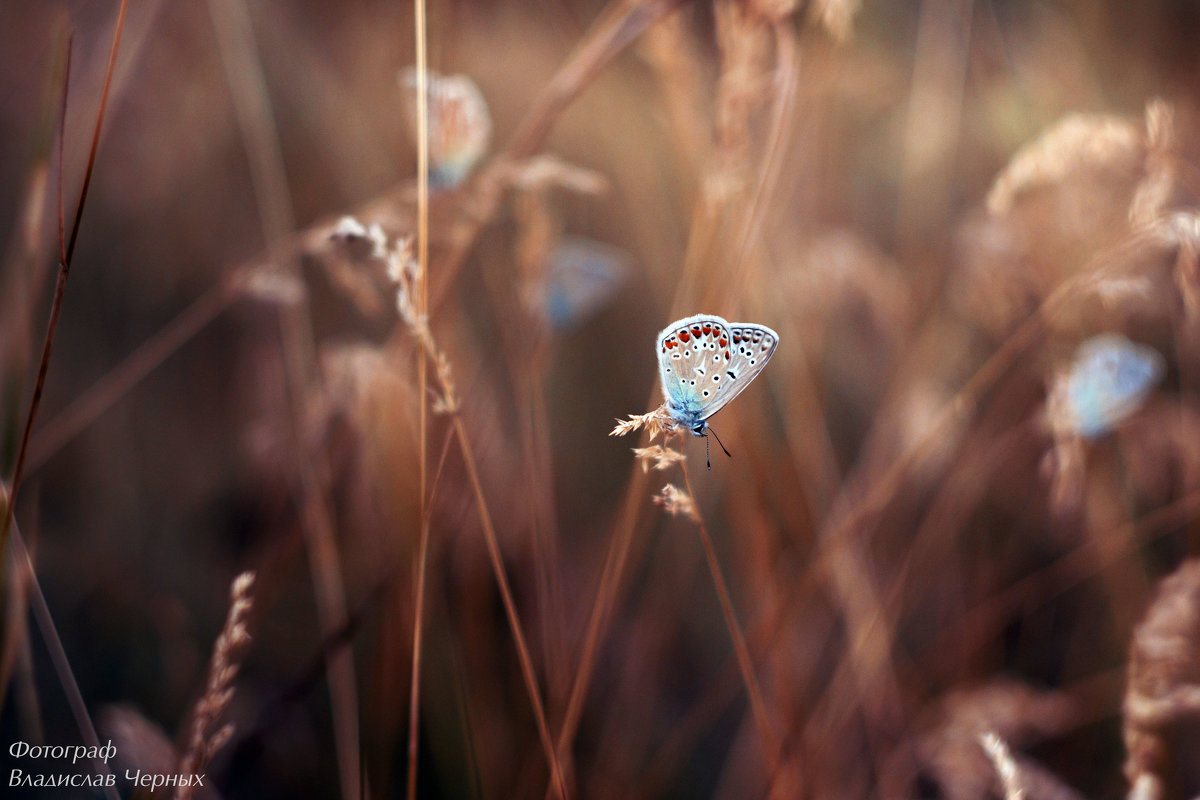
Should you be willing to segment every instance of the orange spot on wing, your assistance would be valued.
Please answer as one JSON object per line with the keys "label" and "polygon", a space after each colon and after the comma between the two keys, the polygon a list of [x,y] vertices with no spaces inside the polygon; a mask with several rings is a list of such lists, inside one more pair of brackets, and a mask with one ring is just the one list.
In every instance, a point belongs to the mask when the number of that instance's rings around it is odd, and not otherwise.
{"label": "orange spot on wing", "polygon": [[711,334],[712,330],[711,326],[707,324],[703,326],[703,333],[706,337]]}
{"label": "orange spot on wing", "polygon": [[686,343],[690,339],[689,334],[685,331],[679,331],[679,338],[681,341]]}
{"label": "orange spot on wing", "polygon": [[723,348],[727,347],[728,343],[726,339],[722,336],[719,340],[718,345]]}
{"label": "orange spot on wing", "polygon": [[727,361],[730,360],[730,354],[728,350],[725,353],[725,358]]}

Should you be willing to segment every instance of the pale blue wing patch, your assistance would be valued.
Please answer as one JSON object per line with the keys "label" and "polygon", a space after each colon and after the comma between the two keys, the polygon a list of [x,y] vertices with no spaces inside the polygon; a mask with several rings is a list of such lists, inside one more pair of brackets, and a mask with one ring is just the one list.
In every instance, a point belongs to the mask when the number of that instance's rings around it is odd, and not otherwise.
{"label": "pale blue wing patch", "polygon": [[623,250],[594,240],[574,237],[563,237],[550,255],[549,266],[542,292],[543,310],[550,325],[560,330],[571,328],[586,321],[611,301],[627,281],[629,257]]}
{"label": "pale blue wing patch", "polygon": [[707,410],[717,395],[724,377],[723,370],[731,356],[728,347],[731,341],[728,323],[720,317],[701,314],[680,320],[663,330],[656,341],[661,381],[668,410],[680,424],[691,428],[711,414]]}
{"label": "pale blue wing patch", "polygon": [[1103,334],[1087,340],[1078,349],[1066,381],[1066,406],[1072,427],[1084,438],[1096,438],[1109,432],[1137,410],[1161,380],[1165,370],[1164,358],[1152,348],[1132,342],[1120,334]]}

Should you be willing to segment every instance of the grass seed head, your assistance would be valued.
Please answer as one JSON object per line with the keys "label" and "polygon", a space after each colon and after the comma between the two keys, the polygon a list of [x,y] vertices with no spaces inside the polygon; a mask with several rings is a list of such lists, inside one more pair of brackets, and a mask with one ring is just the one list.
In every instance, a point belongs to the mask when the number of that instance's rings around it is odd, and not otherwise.
{"label": "grass seed head", "polygon": [[684,516],[696,522],[700,522],[700,519],[693,500],[689,494],[671,484],[665,484],[659,495],[654,496],[653,501],[671,515],[676,516]]}
{"label": "grass seed head", "polygon": [[1001,215],[1008,213],[1021,196],[1036,189],[1060,183],[1078,171],[1121,169],[1140,157],[1143,149],[1141,131],[1126,118],[1107,115],[1073,114],[1061,119],[1033,141],[1019,149],[998,176],[987,196],[987,208],[992,214]]}
{"label": "grass seed head", "polygon": [[684,461],[686,457],[683,453],[660,445],[652,445],[645,448],[634,448],[633,452],[640,461],[642,466],[643,472],[647,472],[651,466],[656,470],[663,471],[670,468],[673,464]]}
{"label": "grass seed head", "polygon": [[650,441],[654,441],[660,434],[666,437],[676,434],[679,430],[677,424],[667,411],[665,405],[661,405],[652,411],[642,415],[629,415],[627,420],[616,420],[617,424],[610,432],[609,436],[623,436],[646,428]]}

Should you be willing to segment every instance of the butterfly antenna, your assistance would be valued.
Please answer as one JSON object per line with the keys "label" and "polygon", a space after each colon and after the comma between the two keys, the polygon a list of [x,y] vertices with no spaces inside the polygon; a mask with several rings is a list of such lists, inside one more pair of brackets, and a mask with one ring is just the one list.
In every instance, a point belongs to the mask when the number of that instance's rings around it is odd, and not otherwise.
{"label": "butterfly antenna", "polygon": [[[733,458],[732,457],[731,453],[726,449],[721,441],[710,425],[707,429],[707,431],[712,433],[713,437],[717,440],[719,445],[727,457]],[[706,452],[707,450],[707,436],[706,438]]]}

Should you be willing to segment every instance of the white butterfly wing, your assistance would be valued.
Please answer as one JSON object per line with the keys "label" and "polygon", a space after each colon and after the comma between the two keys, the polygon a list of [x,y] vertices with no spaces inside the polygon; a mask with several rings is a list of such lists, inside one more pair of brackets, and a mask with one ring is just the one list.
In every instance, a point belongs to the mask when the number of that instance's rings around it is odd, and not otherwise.
{"label": "white butterfly wing", "polygon": [[778,345],[778,335],[768,327],[745,323],[731,323],[718,316],[700,314],[677,321],[662,331],[656,342],[664,396],[671,414],[683,424],[693,425],[709,418],[739,394],[764,367]]}
{"label": "white butterfly wing", "polygon": [[705,420],[722,408],[743,391],[763,369],[778,347],[778,335],[770,328],[755,323],[728,323],[731,336],[729,348],[730,357],[725,366],[725,375],[716,393],[700,418]]}

